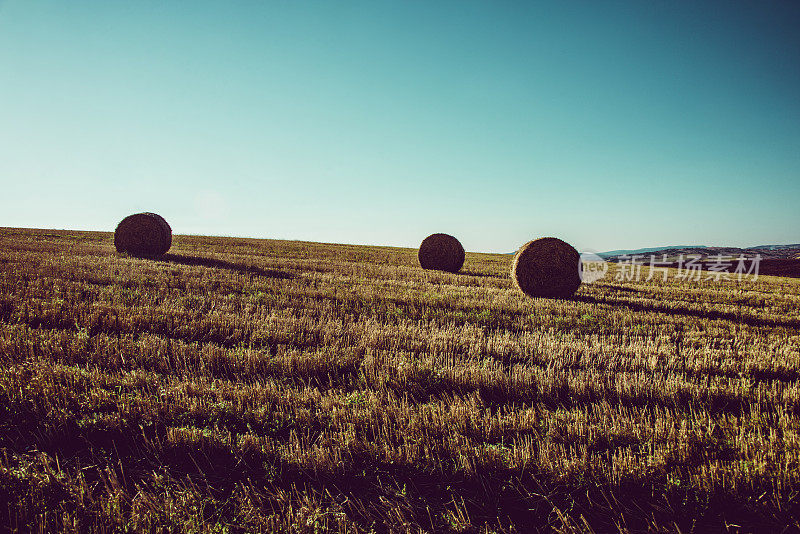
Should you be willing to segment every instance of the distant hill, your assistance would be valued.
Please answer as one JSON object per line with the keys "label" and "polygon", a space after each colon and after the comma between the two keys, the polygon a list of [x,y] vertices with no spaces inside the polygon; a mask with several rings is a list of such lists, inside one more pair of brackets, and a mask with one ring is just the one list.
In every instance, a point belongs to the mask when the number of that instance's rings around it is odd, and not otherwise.
{"label": "distant hill", "polygon": [[753,249],[765,249],[771,250],[794,249],[800,249],[800,244],[790,244],[788,245],[761,245],[750,247],[748,248]]}
{"label": "distant hill", "polygon": [[665,246],[635,249],[621,250],[616,250],[598,253],[599,257],[608,258],[617,256],[628,255],[645,254],[676,249],[701,249],[708,248],[704,245],[674,245],[672,246]]}
{"label": "distant hill", "polygon": [[736,268],[736,259],[742,256],[750,259],[760,255],[760,261],[758,270],[759,274],[779,276],[800,277],[800,244],[791,245],[761,245],[747,248],[729,247],[694,246],[673,246],[611,251],[598,254],[609,262],[630,262],[632,256],[640,255],[639,261],[645,264],[652,261],[663,267],[683,268],[687,260],[699,257],[694,261],[699,262],[702,270],[719,270],[720,263],[729,262],[730,266],[721,270],[729,271]]}
{"label": "distant hill", "polygon": [[759,255],[764,259],[798,259],[800,255],[800,244],[792,244],[790,245],[762,245],[744,248],[734,247],[717,247],[702,245],[653,247],[627,250],[618,250],[599,253],[598,255],[609,261],[624,261],[634,255],[654,256],[661,257],[665,256],[674,259],[680,256],[699,255],[704,259],[719,256],[752,256]]}

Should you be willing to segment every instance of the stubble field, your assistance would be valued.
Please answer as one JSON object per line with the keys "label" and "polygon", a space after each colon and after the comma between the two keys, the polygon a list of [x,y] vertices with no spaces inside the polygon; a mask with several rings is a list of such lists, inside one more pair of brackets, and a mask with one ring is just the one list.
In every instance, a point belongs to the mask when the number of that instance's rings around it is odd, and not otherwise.
{"label": "stubble field", "polygon": [[800,279],[761,277],[756,281],[615,281],[613,269],[603,281],[582,286],[570,300],[529,299],[514,288],[507,274],[512,256],[469,253],[460,275],[425,271],[417,266],[416,250],[279,241],[176,236],[170,254],[157,260],[116,255],[110,233],[0,229],[0,530],[232,532],[283,530],[306,532],[416,531],[497,532],[560,531],[796,531],[800,521]]}

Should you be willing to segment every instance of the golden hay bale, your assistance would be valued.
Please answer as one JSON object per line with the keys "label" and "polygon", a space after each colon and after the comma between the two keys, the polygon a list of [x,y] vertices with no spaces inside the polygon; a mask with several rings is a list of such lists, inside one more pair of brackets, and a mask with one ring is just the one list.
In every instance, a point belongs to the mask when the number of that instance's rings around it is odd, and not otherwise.
{"label": "golden hay bale", "polygon": [[114,242],[117,252],[123,252],[135,256],[155,256],[165,254],[171,246],[172,240],[172,231],[168,223],[161,216],[154,213],[139,213],[125,217],[118,225],[115,231]]}
{"label": "golden hay bale", "polygon": [[527,295],[533,297],[560,298],[567,298],[574,294],[581,283],[579,265],[581,260],[580,255],[575,248],[560,239],[551,237],[545,237],[528,242],[519,249],[513,261],[511,269],[511,276],[518,288]]}
{"label": "golden hay bale", "polygon": [[429,236],[424,239],[421,244],[418,253],[418,257],[420,264],[423,269],[431,269],[455,273],[459,271],[463,265],[465,258],[465,252],[463,247],[459,241],[454,237],[450,235],[442,233],[437,233]]}

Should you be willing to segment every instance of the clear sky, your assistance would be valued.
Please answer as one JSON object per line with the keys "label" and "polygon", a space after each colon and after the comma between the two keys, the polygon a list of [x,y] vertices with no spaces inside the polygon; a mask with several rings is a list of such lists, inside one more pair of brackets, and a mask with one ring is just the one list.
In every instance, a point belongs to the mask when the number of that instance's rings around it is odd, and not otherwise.
{"label": "clear sky", "polygon": [[546,235],[561,237],[581,249],[603,250],[674,244],[747,245],[800,242],[800,6],[797,2],[741,1],[520,2],[498,1],[234,1],[0,0],[0,226],[112,230],[123,216],[140,210],[162,213],[176,232],[416,247],[428,233],[450,232],[469,250],[510,252],[529,239]]}

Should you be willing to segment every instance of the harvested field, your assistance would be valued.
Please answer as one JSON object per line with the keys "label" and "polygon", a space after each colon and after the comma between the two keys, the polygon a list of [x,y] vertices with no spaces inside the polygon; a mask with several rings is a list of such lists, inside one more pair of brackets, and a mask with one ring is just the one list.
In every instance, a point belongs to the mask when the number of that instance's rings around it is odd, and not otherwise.
{"label": "harvested field", "polygon": [[0,530],[28,527],[36,531],[166,531],[229,532],[288,530],[477,532],[552,531],[718,531],[733,523],[745,531],[800,530],[800,280],[764,276],[755,281],[614,281],[615,264],[602,282],[582,285],[571,299],[529,299],[511,284],[509,256],[467,253],[468,271],[458,275],[419,269],[415,250],[281,241],[175,236],[170,254],[153,260],[116,255],[111,233],[0,229]]}

